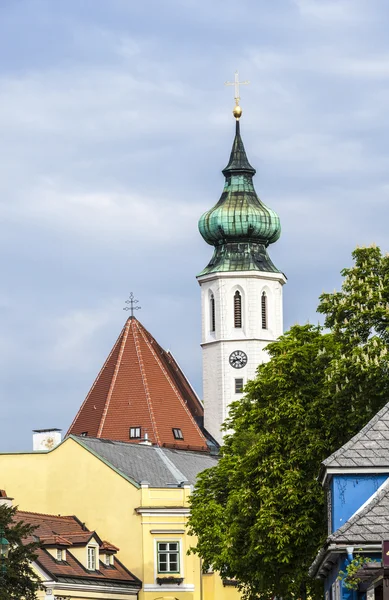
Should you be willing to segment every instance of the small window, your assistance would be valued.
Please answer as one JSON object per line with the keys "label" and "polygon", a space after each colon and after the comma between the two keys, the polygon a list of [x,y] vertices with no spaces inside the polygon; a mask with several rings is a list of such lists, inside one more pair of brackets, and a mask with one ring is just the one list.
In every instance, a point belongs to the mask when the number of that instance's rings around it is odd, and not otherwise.
{"label": "small window", "polygon": [[87,550],[88,564],[88,570],[96,570],[96,548],[92,546],[88,546]]}
{"label": "small window", "polygon": [[85,437],[89,434],[87,433],[89,432],[85,431],[81,433],[80,436]]}
{"label": "small window", "polygon": [[105,564],[106,566],[110,566],[111,564],[111,556],[108,554],[106,554],[105,557]]}
{"label": "small window", "polygon": [[235,379],[235,393],[238,394],[243,392],[243,378],[239,378]]}
{"label": "small window", "polygon": [[64,559],[63,554],[63,550],[61,549],[57,549],[56,552],[56,560],[59,561],[63,561]]}
{"label": "small window", "polygon": [[129,431],[129,435],[130,439],[137,439],[141,438],[141,427],[131,427]]}
{"label": "small window", "polygon": [[236,291],[234,297],[234,327],[237,328],[241,328],[242,326],[242,306],[241,295],[239,291]]}
{"label": "small window", "polygon": [[210,299],[210,328],[211,332],[215,332],[215,301],[214,296],[215,295],[211,294]]}
{"label": "small window", "polygon": [[179,542],[158,542],[157,547],[158,573],[179,573],[180,568],[179,559]]}
{"label": "small window", "polygon": [[180,428],[174,428],[172,429],[175,440],[176,439],[178,439],[183,440],[184,438],[182,431]]}
{"label": "small window", "polygon": [[267,320],[268,322],[267,313],[267,297],[265,292],[262,293],[261,302],[261,313],[262,325],[262,329],[267,329],[268,325]]}

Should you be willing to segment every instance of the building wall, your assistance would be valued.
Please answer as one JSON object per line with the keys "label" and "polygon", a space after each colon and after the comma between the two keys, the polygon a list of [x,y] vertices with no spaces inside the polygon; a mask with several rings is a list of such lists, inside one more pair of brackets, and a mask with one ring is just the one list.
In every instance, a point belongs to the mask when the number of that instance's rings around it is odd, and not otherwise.
{"label": "building wall", "polygon": [[[281,273],[242,272],[240,273],[217,273],[200,277],[202,312],[203,383],[204,416],[206,429],[221,443],[222,439],[220,428],[228,414],[228,409],[231,402],[240,398],[241,394],[235,394],[235,379],[243,378],[244,384],[255,377],[258,365],[268,360],[266,349],[268,343],[277,339],[283,332],[282,287],[286,279]],[[249,358],[244,368],[236,369],[229,364],[229,357],[234,350],[242,350]],[[240,291],[242,303],[242,328],[234,328],[234,293]],[[261,300],[264,291],[267,295],[267,328],[262,328],[262,319]],[[210,303],[211,293],[215,300],[215,331],[211,331],[211,314]]]}
{"label": "building wall", "polygon": [[340,527],[370,498],[388,477],[389,474],[367,474],[333,475],[331,483],[331,503],[332,507],[331,514],[331,534]]}
{"label": "building wall", "polygon": [[[175,597],[179,600],[216,600],[214,596],[208,596],[202,592],[200,559],[194,555],[187,555],[187,549],[197,541],[186,534],[186,525],[190,488],[151,488],[134,484],[107,465],[71,438],[67,439],[52,451],[40,453],[0,454],[0,485],[22,510],[52,514],[75,515],[84,522],[90,530],[95,530],[103,540],[108,540],[119,547],[118,558],[144,583],[139,600],[155,600],[165,596]],[[160,586],[156,583],[155,548],[156,540],[178,539],[181,544],[181,574],[185,579],[180,586]],[[220,600],[230,600],[231,591],[226,588],[226,592],[220,595]],[[233,587],[236,600],[240,596]],[[215,573],[212,578],[221,580]]]}

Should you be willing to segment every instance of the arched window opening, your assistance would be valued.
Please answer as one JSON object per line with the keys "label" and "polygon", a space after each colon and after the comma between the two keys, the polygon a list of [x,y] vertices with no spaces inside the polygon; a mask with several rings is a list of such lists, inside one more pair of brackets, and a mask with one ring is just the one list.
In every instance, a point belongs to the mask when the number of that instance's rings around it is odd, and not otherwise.
{"label": "arched window opening", "polygon": [[234,327],[237,328],[241,328],[242,326],[242,302],[241,295],[239,291],[236,291],[234,297]]}
{"label": "arched window opening", "polygon": [[267,329],[268,327],[267,303],[267,297],[265,292],[262,293],[261,302],[261,309],[262,325],[262,329]]}
{"label": "arched window opening", "polygon": [[210,328],[211,332],[215,332],[215,301],[214,296],[215,295],[211,294],[210,299]]}

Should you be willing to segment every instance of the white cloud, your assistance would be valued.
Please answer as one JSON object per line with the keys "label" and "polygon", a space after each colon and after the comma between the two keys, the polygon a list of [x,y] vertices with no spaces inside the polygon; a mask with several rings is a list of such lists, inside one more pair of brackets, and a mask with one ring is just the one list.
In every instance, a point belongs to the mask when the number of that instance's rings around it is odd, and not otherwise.
{"label": "white cloud", "polygon": [[[295,3],[300,13],[304,17],[308,17],[316,19],[321,22],[337,22],[350,24],[356,20],[360,21],[362,17],[362,6],[360,0],[294,0]],[[365,16],[365,11],[363,13]]]}
{"label": "white cloud", "polygon": [[130,239],[134,242],[143,242],[152,239],[154,243],[162,243],[166,246],[183,242],[188,239],[201,212],[200,204],[180,202],[168,198],[142,195],[124,191],[93,191],[83,192],[66,190],[66,186],[56,182],[46,182],[19,198],[18,202],[0,204],[0,213],[3,222],[9,221],[30,222],[31,227],[67,230],[82,237],[87,236],[106,243],[122,244],[124,240]]}

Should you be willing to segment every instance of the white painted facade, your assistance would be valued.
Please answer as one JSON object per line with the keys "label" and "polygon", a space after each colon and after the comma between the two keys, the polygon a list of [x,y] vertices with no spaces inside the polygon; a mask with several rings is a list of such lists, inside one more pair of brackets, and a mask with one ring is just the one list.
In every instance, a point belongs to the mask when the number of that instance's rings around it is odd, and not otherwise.
{"label": "white painted facade", "polygon": [[[282,288],[287,278],[281,273],[250,271],[213,273],[197,277],[201,288],[202,318],[203,380],[204,426],[219,443],[223,442],[220,427],[227,417],[230,403],[240,398],[243,394],[235,392],[236,379],[243,379],[243,385],[255,377],[257,366],[269,359],[266,349],[268,343],[277,339],[283,332],[283,311]],[[234,368],[229,361],[230,354],[237,350],[243,351],[247,356],[247,364],[241,368]],[[240,328],[234,326],[234,293],[240,291],[241,299],[242,321]],[[261,299],[264,292],[266,296],[266,328],[262,328],[262,304]],[[211,299],[212,294],[214,299],[215,331],[212,332]]]}
{"label": "white painted facade", "polygon": [[33,451],[44,451],[51,450],[55,447],[61,443],[61,439],[62,437],[60,429],[55,428],[51,429],[33,430]]}

